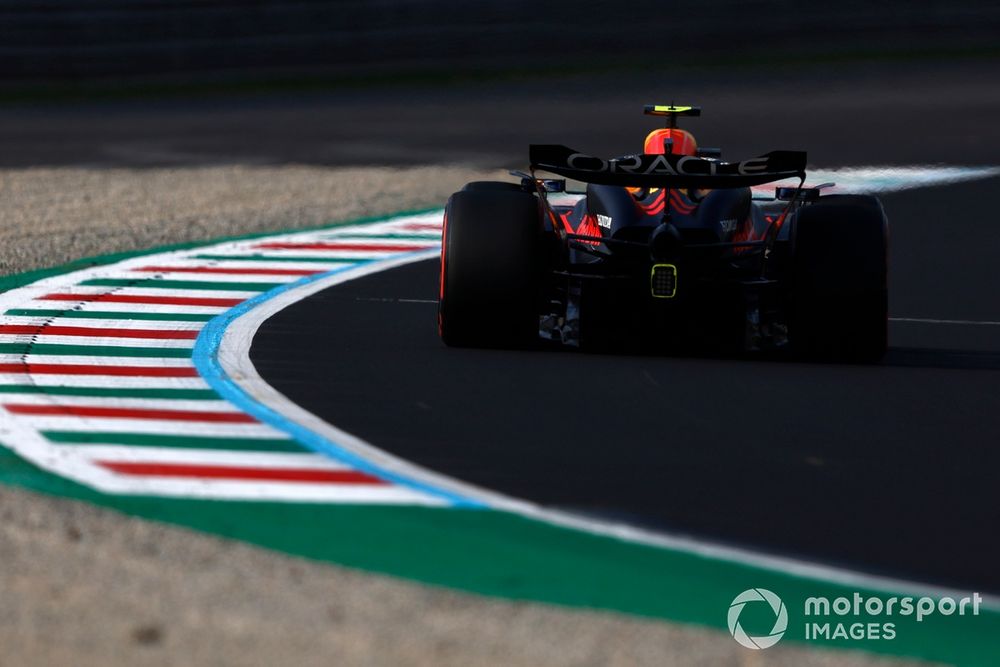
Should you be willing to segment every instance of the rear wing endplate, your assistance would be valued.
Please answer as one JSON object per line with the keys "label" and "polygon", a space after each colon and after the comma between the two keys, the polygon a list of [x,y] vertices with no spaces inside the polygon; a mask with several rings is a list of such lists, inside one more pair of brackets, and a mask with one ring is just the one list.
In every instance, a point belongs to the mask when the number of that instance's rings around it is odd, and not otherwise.
{"label": "rear wing endplate", "polygon": [[791,178],[805,179],[806,152],[797,151],[776,151],[738,162],[726,162],[683,155],[641,154],[609,159],[594,157],[561,145],[530,145],[529,154],[532,169],[544,170],[575,180],[589,183],[630,187],[726,188],[745,187]]}

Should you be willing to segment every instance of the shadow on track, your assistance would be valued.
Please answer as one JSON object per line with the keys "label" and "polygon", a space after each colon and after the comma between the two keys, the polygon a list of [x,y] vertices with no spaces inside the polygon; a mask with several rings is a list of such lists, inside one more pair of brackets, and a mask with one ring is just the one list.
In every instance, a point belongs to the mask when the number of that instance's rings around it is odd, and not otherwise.
{"label": "shadow on track", "polygon": [[883,363],[887,366],[913,368],[925,368],[1000,371],[1000,352],[950,349],[916,348],[890,348]]}

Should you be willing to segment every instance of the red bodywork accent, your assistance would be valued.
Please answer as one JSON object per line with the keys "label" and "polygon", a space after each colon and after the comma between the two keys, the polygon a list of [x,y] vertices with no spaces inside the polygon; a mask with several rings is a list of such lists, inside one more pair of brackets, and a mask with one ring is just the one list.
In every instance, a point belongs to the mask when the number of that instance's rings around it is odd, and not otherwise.
{"label": "red bodywork accent", "polygon": [[[558,215],[559,220],[567,233],[584,236],[601,237],[601,230],[594,215],[588,214],[583,215],[578,225],[574,228],[571,218],[576,211],[572,209]],[[573,239],[574,241],[593,245],[601,244],[599,240],[594,240]]]}
{"label": "red bodywork accent", "polygon": [[[558,228],[560,223],[566,232],[583,236],[602,237],[602,231],[597,221],[596,215],[590,214],[584,214],[574,229],[571,219],[576,210],[569,210],[558,215],[558,222],[554,222]],[[667,190],[660,190],[656,196],[649,202],[636,202],[636,206],[643,215],[654,216],[663,213],[667,194]],[[670,200],[671,209],[681,215],[691,215],[697,207],[696,203],[690,201],[679,191],[673,188],[670,192]],[[579,242],[597,245],[601,241],[591,240],[573,239]]]}
{"label": "red bodywork accent", "polygon": [[440,300],[444,298],[445,288],[446,263],[447,241],[447,213],[446,211],[443,218],[442,231],[441,256],[440,261],[440,272],[439,295]]}
{"label": "red bodywork accent", "polygon": [[447,239],[447,232],[448,218],[446,209],[443,217],[440,264],[439,291],[438,328],[439,337],[443,335],[442,318],[440,304],[444,301],[445,295],[446,267]]}
{"label": "red bodywork accent", "polygon": [[571,210],[558,215],[558,220],[559,222],[567,233],[576,233],[576,232],[570,220],[570,216],[572,215],[573,211]]}
{"label": "red bodywork accent", "polygon": [[[601,229],[597,222],[596,216],[587,213],[582,219],[580,223],[577,227],[575,233],[583,236],[602,237]],[[593,245],[597,245],[601,242],[596,240],[590,241],[579,241]]]}
{"label": "red bodywork accent", "polygon": [[[652,201],[644,203],[642,202],[637,202],[638,208],[647,216],[657,215],[662,214],[665,206],[666,190],[661,190]],[[682,215],[689,215],[696,209],[697,205],[693,203],[686,201],[680,192],[673,188],[670,192],[670,202],[672,210]]]}
{"label": "red bodywork accent", "polygon": [[[745,220],[741,226],[733,235],[731,242],[738,243],[757,241],[764,238],[764,233],[757,234],[752,215]],[[752,248],[748,246],[737,246],[733,248],[733,252],[737,254],[749,252]]]}

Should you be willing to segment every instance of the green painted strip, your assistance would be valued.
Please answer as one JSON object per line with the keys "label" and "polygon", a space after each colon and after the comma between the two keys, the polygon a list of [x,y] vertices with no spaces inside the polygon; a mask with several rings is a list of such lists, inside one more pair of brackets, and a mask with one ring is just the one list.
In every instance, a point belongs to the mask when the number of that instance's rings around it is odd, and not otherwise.
{"label": "green painted strip", "polygon": [[137,398],[187,400],[221,400],[220,396],[212,390],[188,389],[131,388],[58,386],[30,385],[8,385],[0,385],[0,393],[30,394],[119,398]]}
{"label": "green painted strip", "polygon": [[172,348],[74,345],[58,344],[42,344],[30,343],[0,343],[0,354],[37,355],[65,355],[107,357],[169,358],[191,358],[192,348]]}
{"label": "green painted strip", "polygon": [[213,281],[168,280],[152,278],[144,279],[129,279],[99,278],[82,281],[80,285],[89,286],[134,287],[165,289],[207,290],[236,291],[253,291],[264,292],[285,284],[281,282],[235,282]]}
{"label": "green painted strip", "polygon": [[293,439],[266,439],[148,434],[136,434],[109,432],[42,431],[43,435],[52,442],[60,444],[110,444],[143,447],[159,447],[193,449],[214,449],[248,451],[301,453],[307,451]]}
{"label": "green painted strip", "polygon": [[16,308],[7,310],[4,314],[12,316],[44,317],[49,318],[60,317],[86,319],[108,319],[131,320],[205,322],[216,316],[209,314],[131,312],[101,311],[63,310],[33,309],[22,309]]}
{"label": "green painted strip", "polygon": [[193,257],[200,259],[228,261],[252,261],[275,262],[306,262],[335,263],[359,263],[371,261],[379,258],[345,258],[309,257],[291,257],[283,255],[262,255],[258,254],[248,255],[232,255],[198,254]]}
{"label": "green painted strip", "polygon": [[[646,546],[563,528],[496,511],[244,501],[236,502],[106,495],[40,470],[6,450],[0,450],[0,480],[46,493],[83,500],[145,518],[171,523],[305,557],[503,598],[615,611],[711,627],[721,632],[720,641],[727,641],[727,610],[736,594],[758,586],[776,592],[787,605],[790,624],[781,644],[869,651],[974,667],[996,666],[996,637],[1000,630],[1000,612],[984,609],[979,616],[935,614],[918,623],[913,616],[894,616],[897,637],[891,641],[803,641],[805,597],[852,598],[855,590],[866,597],[878,592],[809,579],[667,549]],[[829,620],[853,623],[854,616]]]}

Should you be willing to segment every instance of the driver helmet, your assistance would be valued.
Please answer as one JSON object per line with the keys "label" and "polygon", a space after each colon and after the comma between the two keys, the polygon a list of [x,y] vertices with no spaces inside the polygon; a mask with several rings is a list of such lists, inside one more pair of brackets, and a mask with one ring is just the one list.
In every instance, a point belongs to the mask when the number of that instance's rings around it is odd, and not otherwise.
{"label": "driver helmet", "polygon": [[697,151],[697,144],[694,136],[690,132],[675,128],[663,128],[654,130],[647,135],[644,144],[644,154],[665,154],[665,140],[672,140],[670,154],[695,156]]}

